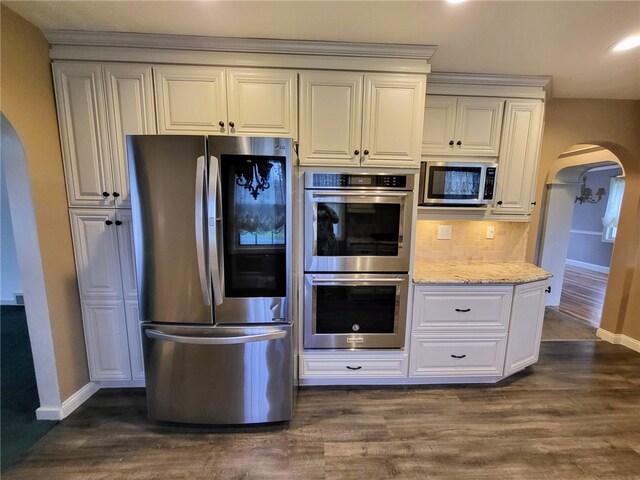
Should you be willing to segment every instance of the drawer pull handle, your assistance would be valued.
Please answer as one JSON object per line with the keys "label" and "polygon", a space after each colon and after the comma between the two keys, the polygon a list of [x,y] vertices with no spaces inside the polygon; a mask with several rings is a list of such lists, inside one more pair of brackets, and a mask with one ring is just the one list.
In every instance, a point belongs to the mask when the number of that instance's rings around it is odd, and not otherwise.
{"label": "drawer pull handle", "polygon": [[461,309],[457,308],[454,310],[457,312],[467,313],[465,312],[469,312],[472,310],[469,308],[465,309]]}
{"label": "drawer pull handle", "polygon": [[452,354],[451,356],[452,358],[461,359],[466,357],[466,354],[460,355],[456,355]]}
{"label": "drawer pull handle", "polygon": [[361,366],[354,367],[350,366],[346,366],[347,369],[352,370],[359,370],[363,367]]}

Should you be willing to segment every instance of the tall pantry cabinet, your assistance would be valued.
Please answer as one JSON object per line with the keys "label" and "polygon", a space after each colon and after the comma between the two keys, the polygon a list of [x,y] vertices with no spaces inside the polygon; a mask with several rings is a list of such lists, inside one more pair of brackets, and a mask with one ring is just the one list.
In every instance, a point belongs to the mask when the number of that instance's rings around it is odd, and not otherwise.
{"label": "tall pantry cabinet", "polygon": [[53,69],[75,256],[82,310],[90,379],[99,382],[144,380],[141,342],[137,311],[137,298],[133,257],[128,171],[126,149],[126,134],[156,134],[151,68],[145,65],[77,62],[54,62]]}

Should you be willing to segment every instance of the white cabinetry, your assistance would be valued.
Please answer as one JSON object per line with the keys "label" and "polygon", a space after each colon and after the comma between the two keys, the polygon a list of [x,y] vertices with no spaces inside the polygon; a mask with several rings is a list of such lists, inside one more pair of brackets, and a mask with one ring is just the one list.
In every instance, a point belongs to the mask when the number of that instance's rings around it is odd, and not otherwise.
{"label": "white cabinetry", "polygon": [[545,292],[548,287],[548,280],[515,286],[509,333],[504,374],[508,375],[523,369],[527,366],[537,362],[541,338],[545,307]]}
{"label": "white cabinetry", "polygon": [[426,79],[425,75],[403,74],[362,74],[355,72],[327,72],[309,71],[300,74],[301,95],[300,102],[300,145],[299,156],[301,165],[334,166],[349,166],[414,167],[419,166]]}
{"label": "white cabinetry", "polygon": [[349,379],[346,383],[367,383],[371,382],[376,383],[376,379],[387,378],[406,378],[407,374],[408,360],[407,355],[400,351],[372,351],[352,352],[348,351],[324,352],[307,352],[300,355],[300,378],[314,384],[331,383],[345,383],[342,379]]}
{"label": "white cabinetry", "polygon": [[153,107],[153,97],[150,68],[143,65],[105,64],[82,62],[55,62],[53,66],[57,105],[69,205],[73,207],[83,206],[92,207],[129,207],[128,180],[128,169],[126,155],[125,140],[126,134],[140,134],[155,133]]}
{"label": "white cabinetry", "polygon": [[91,381],[143,379],[140,332],[137,315],[137,303],[134,267],[132,253],[131,218],[129,210],[99,209],[71,209],[70,214],[85,331],[85,336]]}
{"label": "white cabinetry", "polygon": [[297,137],[297,75],[293,70],[204,67],[175,65],[154,67],[159,134],[195,134]]}
{"label": "white cabinetry", "polygon": [[409,373],[409,377],[447,377],[502,376],[504,361],[513,287],[509,286],[415,286],[414,291],[413,316]]}
{"label": "white cabinetry", "polygon": [[422,155],[455,156],[498,156],[504,104],[504,99],[487,97],[464,97],[427,95],[424,116]]}
{"label": "white cabinetry", "polygon": [[536,180],[543,121],[543,103],[539,100],[507,100],[506,105],[504,128],[500,150],[498,177],[495,197],[496,203],[493,209],[493,214],[507,214],[526,215],[530,214],[534,203]]}

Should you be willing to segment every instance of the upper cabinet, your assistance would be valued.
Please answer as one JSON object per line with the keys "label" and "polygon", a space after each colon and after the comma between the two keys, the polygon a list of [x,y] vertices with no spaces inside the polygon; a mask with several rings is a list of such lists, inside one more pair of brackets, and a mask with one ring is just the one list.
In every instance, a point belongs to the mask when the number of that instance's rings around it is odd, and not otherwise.
{"label": "upper cabinet", "polygon": [[495,198],[496,202],[492,210],[494,214],[505,214],[526,215],[530,214],[534,205],[535,187],[543,123],[543,103],[539,100],[507,100],[504,127],[500,149],[498,177]]}
{"label": "upper cabinet", "polygon": [[309,71],[300,74],[300,137],[299,156],[301,165],[336,166],[419,167],[426,79],[425,75],[405,74],[363,74],[355,72],[339,72]]}
{"label": "upper cabinet", "polygon": [[155,134],[155,118],[153,108],[153,92],[150,67],[142,65],[85,63],[81,62],[56,62],[53,67],[57,104],[69,205],[91,207],[129,207],[128,169],[126,154],[126,134]]}
{"label": "upper cabinet", "polygon": [[465,97],[428,95],[425,108],[422,147],[422,155],[457,156],[498,156],[503,115],[504,99],[487,97]]}
{"label": "upper cabinet", "polygon": [[155,68],[156,103],[158,120],[158,131],[162,134],[196,134],[297,137],[297,81],[296,72],[291,70],[238,68],[230,69],[211,67],[177,66],[160,66]]}

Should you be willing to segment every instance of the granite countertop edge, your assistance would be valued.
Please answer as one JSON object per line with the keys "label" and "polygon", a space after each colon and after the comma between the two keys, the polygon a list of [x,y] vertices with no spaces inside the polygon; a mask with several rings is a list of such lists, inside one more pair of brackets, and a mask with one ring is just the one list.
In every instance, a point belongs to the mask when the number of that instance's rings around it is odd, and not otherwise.
{"label": "granite countertop edge", "polygon": [[412,278],[414,285],[433,285],[437,284],[463,285],[520,284],[529,283],[544,280],[551,278],[552,274],[530,263],[522,262],[435,262],[417,261],[414,265],[414,272]]}

